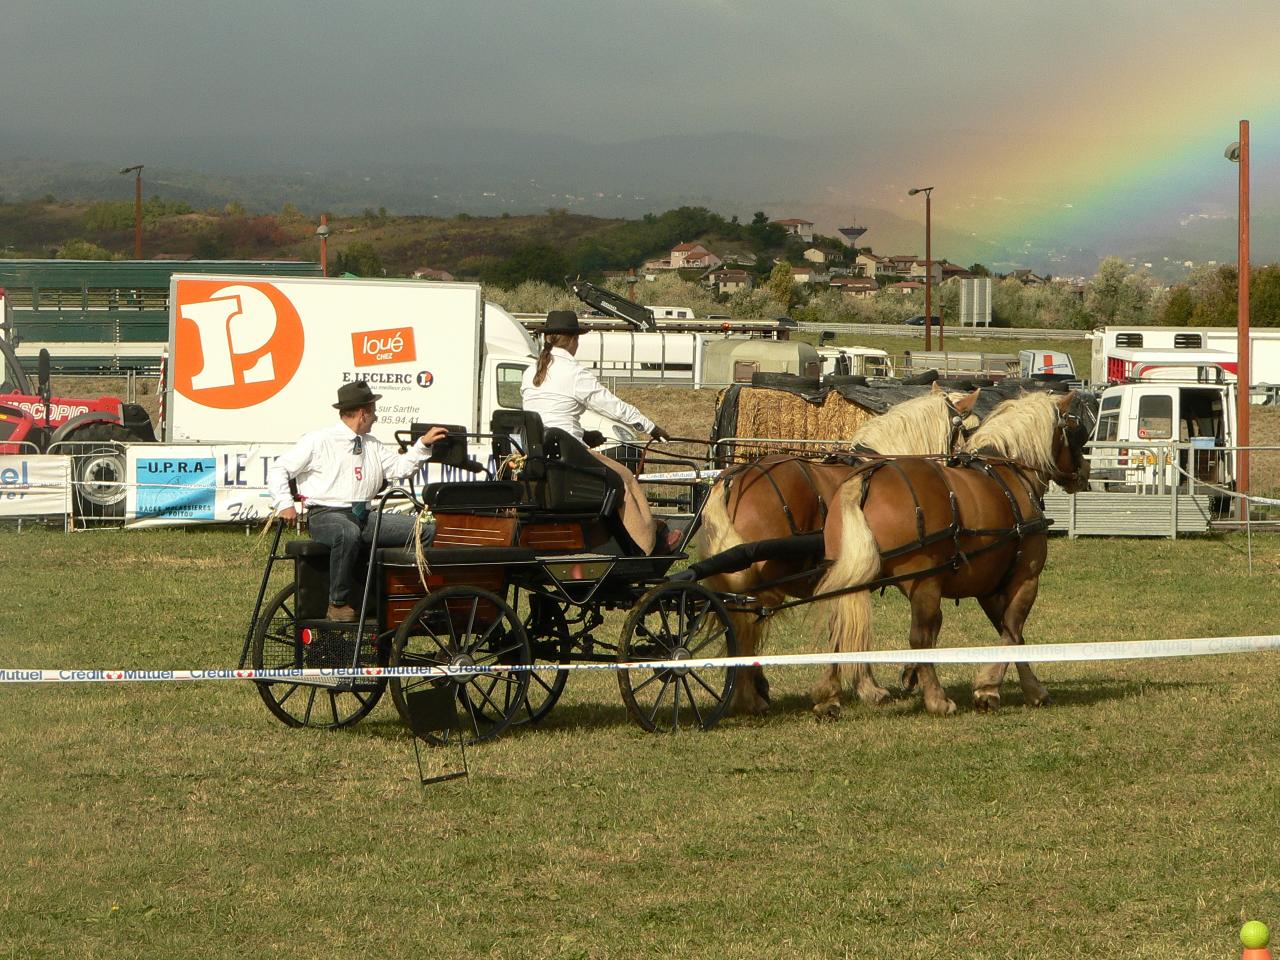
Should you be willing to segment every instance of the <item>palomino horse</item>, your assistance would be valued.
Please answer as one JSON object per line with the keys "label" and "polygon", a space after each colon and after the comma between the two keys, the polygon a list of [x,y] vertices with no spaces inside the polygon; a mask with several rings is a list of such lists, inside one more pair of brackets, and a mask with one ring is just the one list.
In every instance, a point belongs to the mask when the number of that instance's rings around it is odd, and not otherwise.
{"label": "palomino horse", "polygon": [[[942,621],[941,598],[975,597],[1005,644],[1022,644],[1023,626],[1035,600],[1047,549],[1047,526],[1040,501],[1051,480],[1071,493],[1087,488],[1088,466],[1082,450],[1089,438],[1090,416],[1084,401],[1073,393],[1058,398],[1036,393],[1002,403],[969,438],[954,467],[926,458],[906,458],[862,468],[839,490],[824,532],[827,555],[833,562],[815,593],[843,590],[890,579],[911,602],[910,646],[916,648],[935,647]],[[871,642],[870,591],[855,589],[824,602],[834,604],[831,627],[834,650],[867,650]],[[956,708],[941,686],[933,664],[919,664],[911,672],[921,685],[927,711],[949,715]],[[832,717],[840,713],[841,666],[832,665],[812,691],[816,713]],[[980,668],[974,684],[975,707],[982,709],[998,706],[1007,663]],[[1026,704],[1046,704],[1050,697],[1028,663],[1016,665]]]}
{"label": "palomino horse", "polygon": [[[796,456],[773,455],[728,469],[710,490],[697,537],[698,554],[702,559],[747,542],[787,537],[822,531],[832,496],[857,469],[856,462],[820,462]],[[966,432],[978,426],[973,410],[980,392],[946,394],[936,387],[929,394],[902,402],[862,426],[850,440],[871,455],[925,454],[943,455],[954,451]],[[715,591],[754,595],[767,605],[789,597],[811,597],[818,576],[819,552],[811,556],[766,559],[737,572],[708,577],[707,584]],[[742,679],[736,684],[732,709],[736,713],[763,713],[768,709],[767,682],[760,667],[742,671]],[[769,622],[749,613],[731,613],[740,655],[751,656],[763,648]],[[881,702],[889,692],[878,686],[866,664],[855,670],[859,695],[868,702]],[[815,570],[813,577],[802,577],[806,570]],[[780,579],[787,582],[773,587],[769,583]]]}

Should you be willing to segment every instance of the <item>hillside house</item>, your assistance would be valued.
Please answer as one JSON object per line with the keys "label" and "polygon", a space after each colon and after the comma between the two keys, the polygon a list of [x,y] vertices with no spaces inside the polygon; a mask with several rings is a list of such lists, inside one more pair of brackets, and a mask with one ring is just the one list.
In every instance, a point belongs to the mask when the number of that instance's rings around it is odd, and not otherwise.
{"label": "hillside house", "polygon": [[854,267],[856,275],[869,278],[875,278],[892,274],[892,265],[887,259],[868,252],[858,254],[854,262]]}
{"label": "hillside house", "polygon": [[754,267],[758,262],[758,257],[754,254],[748,251],[724,251],[720,255],[724,265],[733,265],[745,267]]}
{"label": "hillside house", "polygon": [[426,267],[419,267],[412,272],[411,276],[415,279],[450,282],[455,279],[453,275],[447,271],[443,270]]}
{"label": "hillside house", "polygon": [[773,221],[785,229],[789,236],[797,238],[803,243],[812,243],[814,238],[813,222],[797,218],[788,218]]}
{"label": "hillside house", "polygon": [[942,280],[942,266],[940,261],[933,261],[931,265],[926,259],[915,259],[905,275],[912,280],[918,280],[922,282],[931,274],[933,284],[939,284]]}
{"label": "hillside house", "polygon": [[885,289],[902,295],[908,295],[916,291],[923,291],[925,288],[925,283],[917,281],[904,281],[888,285]]}
{"label": "hillside house", "polygon": [[793,283],[800,284],[811,284],[819,281],[822,277],[815,267],[809,266],[793,266],[791,269]]}
{"label": "hillside house", "polygon": [[708,275],[707,280],[718,295],[732,295],[739,292],[749,292],[753,287],[752,277],[747,271],[739,269],[718,269]]}
{"label": "hillside house", "polygon": [[1047,278],[1039,275],[1028,269],[1016,269],[1008,275],[1018,280],[1025,286],[1044,286],[1049,282]]}
{"label": "hillside house", "polygon": [[879,284],[874,279],[867,277],[834,277],[829,282],[830,288],[840,293],[844,296],[855,299],[870,299],[879,289]]}
{"label": "hillside house", "polygon": [[820,265],[827,263],[829,259],[828,255],[822,250],[816,247],[812,247],[805,250],[803,254],[804,259],[812,263]]}
{"label": "hillside house", "polygon": [[699,268],[706,269],[717,267],[724,262],[701,243],[694,242],[679,244],[671,250],[669,260],[671,269]]}
{"label": "hillside house", "polygon": [[909,255],[895,255],[886,257],[889,267],[888,273],[899,276],[909,276],[913,265],[919,259],[917,255],[913,254]]}
{"label": "hillside house", "polygon": [[942,274],[942,279],[945,281],[953,279],[968,279],[975,276],[968,269],[945,260],[939,262],[941,266]]}

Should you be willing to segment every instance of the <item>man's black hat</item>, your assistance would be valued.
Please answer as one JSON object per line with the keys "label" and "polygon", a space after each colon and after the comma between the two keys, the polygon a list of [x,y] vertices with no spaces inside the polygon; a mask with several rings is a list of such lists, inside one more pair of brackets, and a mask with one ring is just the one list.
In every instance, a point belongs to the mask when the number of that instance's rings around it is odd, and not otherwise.
{"label": "man's black hat", "polygon": [[580,335],[581,331],[577,315],[573,311],[567,310],[555,310],[548,313],[546,323],[543,329],[544,334]]}
{"label": "man's black hat", "polygon": [[345,384],[339,388],[337,395],[338,402],[334,403],[333,407],[341,411],[358,408],[381,399],[381,395],[372,393],[366,381],[361,380],[353,383]]}

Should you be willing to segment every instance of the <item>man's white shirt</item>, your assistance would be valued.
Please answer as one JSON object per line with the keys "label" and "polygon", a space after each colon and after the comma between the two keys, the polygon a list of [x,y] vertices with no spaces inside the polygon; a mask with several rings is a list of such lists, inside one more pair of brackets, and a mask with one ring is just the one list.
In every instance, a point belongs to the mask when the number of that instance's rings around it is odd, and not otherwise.
{"label": "man's white shirt", "polygon": [[398,480],[413,474],[430,455],[430,449],[415,442],[404,455],[397,454],[369,434],[360,436],[361,453],[355,454],[357,434],[341,420],[332,426],[307,434],[292,448],[277,458],[268,473],[268,487],[275,510],[294,506],[288,486],[289,478],[296,478],[299,494],[310,504],[339,507],[368,503],[387,480]]}
{"label": "man's white shirt", "polygon": [[628,424],[639,425],[646,433],[654,430],[654,423],[635,407],[619,398],[603,386],[590,370],[578,364],[572,355],[560,347],[553,347],[550,352],[552,358],[542,384],[537,386],[533,384],[536,366],[527,368],[523,375],[521,389],[523,409],[540,415],[544,428],[561,428],[581,441],[583,434],[580,419],[582,412],[589,409]]}

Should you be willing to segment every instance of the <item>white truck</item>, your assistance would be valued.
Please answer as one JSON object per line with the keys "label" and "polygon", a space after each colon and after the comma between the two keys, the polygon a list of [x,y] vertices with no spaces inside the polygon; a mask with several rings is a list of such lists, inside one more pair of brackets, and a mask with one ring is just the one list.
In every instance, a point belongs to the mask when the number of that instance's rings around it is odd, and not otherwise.
{"label": "white truck", "polygon": [[[333,399],[340,385],[364,379],[381,398],[373,434],[392,445],[395,432],[419,423],[460,426],[470,433],[486,433],[494,410],[521,408],[520,385],[524,371],[535,362],[535,344],[525,329],[502,308],[484,301],[479,284],[347,279],[188,275],[175,274],[171,280],[168,358],[162,446],[129,449],[130,496],[127,516],[137,523],[259,520],[266,513],[265,473],[271,459],[304,433],[334,422]],[[582,424],[617,440],[632,439],[630,427],[589,413]],[[470,455],[484,465],[491,459],[490,444],[482,440],[472,444]],[[431,479],[453,476],[433,463]]]}
{"label": "white truck", "polygon": [[[1147,376],[1135,370],[1136,365],[1165,364],[1176,367],[1196,358],[1203,365],[1216,365],[1226,372],[1230,380],[1237,379],[1237,355],[1238,335],[1235,327],[1121,327],[1109,326],[1091,335],[1091,377],[1094,383],[1116,382],[1127,379],[1138,379]],[[1280,328],[1250,328],[1250,398],[1252,403],[1276,402],[1280,395]]]}

